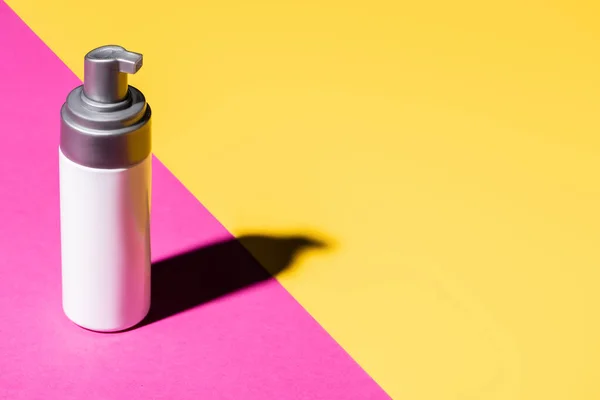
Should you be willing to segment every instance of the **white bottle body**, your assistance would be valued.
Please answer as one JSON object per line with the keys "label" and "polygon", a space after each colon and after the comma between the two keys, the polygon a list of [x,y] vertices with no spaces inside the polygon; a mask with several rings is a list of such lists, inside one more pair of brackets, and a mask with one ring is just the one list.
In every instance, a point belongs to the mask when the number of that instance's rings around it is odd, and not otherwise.
{"label": "white bottle body", "polygon": [[87,329],[104,332],[120,331],[132,327],[143,320],[150,308],[150,282],[151,264],[150,241],[151,174],[152,155],[130,168],[110,169],[95,169],[80,165],[67,158],[59,148],[60,204],[62,275],[62,300],[64,313],[74,323]]}

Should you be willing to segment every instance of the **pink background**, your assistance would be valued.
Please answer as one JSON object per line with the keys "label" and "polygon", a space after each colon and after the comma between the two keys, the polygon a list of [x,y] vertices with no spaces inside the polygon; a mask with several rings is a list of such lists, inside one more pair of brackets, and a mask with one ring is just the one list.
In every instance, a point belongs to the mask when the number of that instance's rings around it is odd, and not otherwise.
{"label": "pink background", "polygon": [[[59,109],[69,91],[81,83],[70,71],[4,3],[0,2],[0,136],[0,274],[0,399],[256,399],[371,399],[390,398],[375,383],[286,291],[275,279],[267,277],[262,270],[231,236],[157,159],[154,164],[152,232],[153,258],[159,260],[202,247],[198,252],[157,266],[159,306],[154,313],[157,321],[127,332],[115,334],[92,333],[75,326],[63,316],[60,300],[60,259],[57,154],[59,131]],[[266,243],[286,240],[271,237]]]}

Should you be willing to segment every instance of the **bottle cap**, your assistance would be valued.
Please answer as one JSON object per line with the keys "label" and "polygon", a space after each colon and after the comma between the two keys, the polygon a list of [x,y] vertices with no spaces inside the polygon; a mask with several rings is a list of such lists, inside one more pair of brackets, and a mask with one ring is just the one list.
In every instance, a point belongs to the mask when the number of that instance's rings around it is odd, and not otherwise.
{"label": "bottle cap", "polygon": [[128,51],[121,46],[110,45],[97,48],[87,53],[84,59],[84,84],[71,91],[61,109],[61,124],[60,147],[64,155],[74,162],[88,167],[110,169],[130,167],[144,160],[151,152],[151,139],[150,128],[151,110],[142,93],[134,87],[128,85],[128,74],[135,74],[143,65],[143,55]]}

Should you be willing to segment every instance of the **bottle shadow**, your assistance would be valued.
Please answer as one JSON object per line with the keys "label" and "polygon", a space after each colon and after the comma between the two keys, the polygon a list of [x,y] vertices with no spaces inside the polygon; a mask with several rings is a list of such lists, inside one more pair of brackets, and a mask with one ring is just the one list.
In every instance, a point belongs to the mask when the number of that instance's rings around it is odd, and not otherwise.
{"label": "bottle shadow", "polygon": [[[152,264],[151,287],[151,307],[147,316],[137,327],[145,326],[206,303],[225,295],[266,280],[290,267],[298,256],[304,251],[327,248],[327,244],[320,240],[306,236],[272,236],[260,235],[248,235],[203,247]],[[251,254],[261,260],[262,266]]]}

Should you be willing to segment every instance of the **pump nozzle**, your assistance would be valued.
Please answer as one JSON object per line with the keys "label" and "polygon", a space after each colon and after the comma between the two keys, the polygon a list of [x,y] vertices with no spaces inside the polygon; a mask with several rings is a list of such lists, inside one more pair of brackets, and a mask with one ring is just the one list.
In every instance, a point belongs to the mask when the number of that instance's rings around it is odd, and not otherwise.
{"label": "pump nozzle", "polygon": [[99,47],[91,51],[85,56],[84,69],[84,83],[83,91],[85,96],[91,100],[103,103],[114,103],[124,100],[128,92],[127,74],[134,74],[142,67],[143,61],[143,56],[137,53],[128,51],[120,46],[111,45]]}

